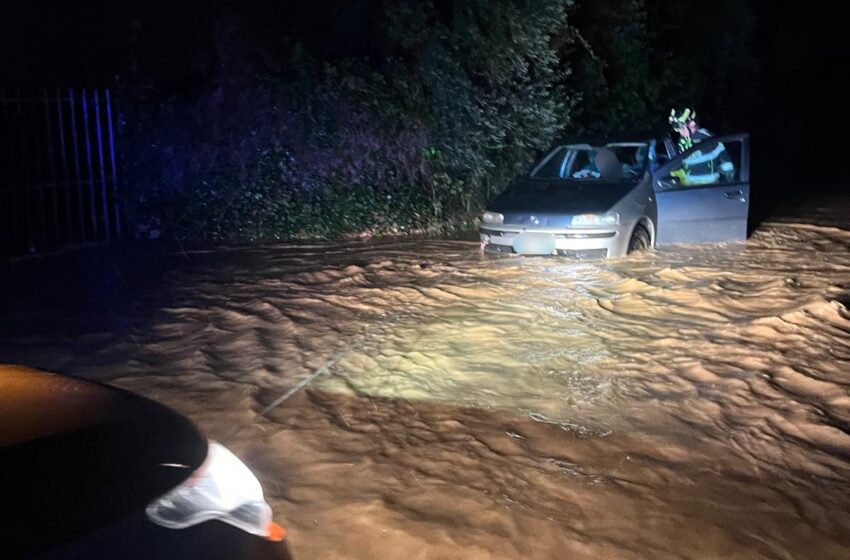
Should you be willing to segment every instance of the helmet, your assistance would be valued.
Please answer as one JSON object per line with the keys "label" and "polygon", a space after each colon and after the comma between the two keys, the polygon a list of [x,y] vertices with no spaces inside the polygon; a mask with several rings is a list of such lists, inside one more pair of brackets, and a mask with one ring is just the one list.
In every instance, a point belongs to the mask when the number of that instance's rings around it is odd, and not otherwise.
{"label": "helmet", "polygon": [[673,130],[677,130],[687,125],[691,121],[696,120],[696,111],[686,107],[678,116],[675,109],[671,109],[670,115],[668,121]]}

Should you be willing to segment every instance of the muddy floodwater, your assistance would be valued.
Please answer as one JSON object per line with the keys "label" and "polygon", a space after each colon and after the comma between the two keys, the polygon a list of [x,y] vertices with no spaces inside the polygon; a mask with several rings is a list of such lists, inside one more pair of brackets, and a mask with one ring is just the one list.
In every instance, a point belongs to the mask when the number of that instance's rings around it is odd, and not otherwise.
{"label": "muddy floodwater", "polygon": [[124,251],[84,250],[52,257],[22,259],[4,265],[0,311],[0,360],[101,380],[159,400],[193,419],[207,434],[235,450],[261,479],[278,521],[286,527],[293,559],[846,559],[850,557],[850,227],[846,202],[833,200],[761,223],[747,244],[666,248],[617,260],[578,263],[549,258],[481,257],[471,241],[395,241],[190,247],[164,244]]}

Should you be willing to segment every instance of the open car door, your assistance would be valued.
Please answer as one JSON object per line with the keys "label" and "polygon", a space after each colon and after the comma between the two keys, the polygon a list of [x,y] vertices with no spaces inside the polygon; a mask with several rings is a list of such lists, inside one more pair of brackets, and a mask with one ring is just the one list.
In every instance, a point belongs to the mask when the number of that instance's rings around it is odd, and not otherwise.
{"label": "open car door", "polygon": [[749,204],[749,137],[747,133],[706,139],[662,166],[653,173],[653,185],[657,202],[657,245],[680,243],[706,243],[730,241],[742,241],[746,239]]}

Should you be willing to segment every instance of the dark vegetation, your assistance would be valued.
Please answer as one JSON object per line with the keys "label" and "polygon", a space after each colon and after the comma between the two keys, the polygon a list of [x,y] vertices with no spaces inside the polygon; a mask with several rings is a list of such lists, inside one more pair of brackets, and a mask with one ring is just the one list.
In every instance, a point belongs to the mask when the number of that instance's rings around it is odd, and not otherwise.
{"label": "dark vegetation", "polygon": [[[137,223],[160,222],[166,235],[203,239],[273,239],[306,236],[336,237],[360,233],[437,232],[470,224],[482,206],[558,137],[614,131],[639,132],[664,130],[670,106],[696,105],[705,124],[717,132],[748,128],[758,115],[760,74],[754,51],[758,21],[748,0],[719,0],[708,6],[694,0],[372,0],[289,2],[265,0],[246,9],[242,3],[192,2],[178,6],[157,2],[118,7],[104,1],[98,20],[104,46],[89,53],[55,63],[61,70],[39,80],[99,82],[117,87],[122,105],[129,219]],[[95,25],[61,3],[56,13],[42,14],[42,28],[87,42]],[[33,79],[24,65],[6,64],[21,80]]]}

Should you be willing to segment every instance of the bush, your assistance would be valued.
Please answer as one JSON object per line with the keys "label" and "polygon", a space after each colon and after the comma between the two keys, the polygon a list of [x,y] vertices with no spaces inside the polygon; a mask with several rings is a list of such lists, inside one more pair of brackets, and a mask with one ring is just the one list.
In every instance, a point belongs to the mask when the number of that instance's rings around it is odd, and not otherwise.
{"label": "bush", "polygon": [[[747,0],[721,0],[738,14],[734,25],[723,26],[723,12],[709,7],[709,21],[723,32],[701,31],[697,42],[688,34],[672,35],[667,26],[688,30],[688,18],[704,9],[692,0],[664,0],[650,8],[643,0],[602,0],[574,5],[568,0],[459,0],[449,3],[426,0],[371,0],[357,4],[361,20],[370,22],[368,36],[356,46],[334,49],[334,38],[290,30],[284,39],[273,21],[281,21],[283,8],[271,1],[246,20],[223,12],[215,25],[213,57],[193,64],[206,78],[200,87],[166,93],[155,86],[128,90],[131,149],[128,153],[132,219],[158,221],[173,235],[196,238],[255,239],[446,230],[471,224],[483,206],[562,133],[629,131],[665,126],[670,105],[695,105],[711,119],[733,97],[743,106],[753,85],[748,42],[753,30]],[[338,19],[346,16],[331,1],[328,13]],[[332,54],[358,51],[367,54],[355,57]],[[321,62],[310,52],[321,50]]]}

